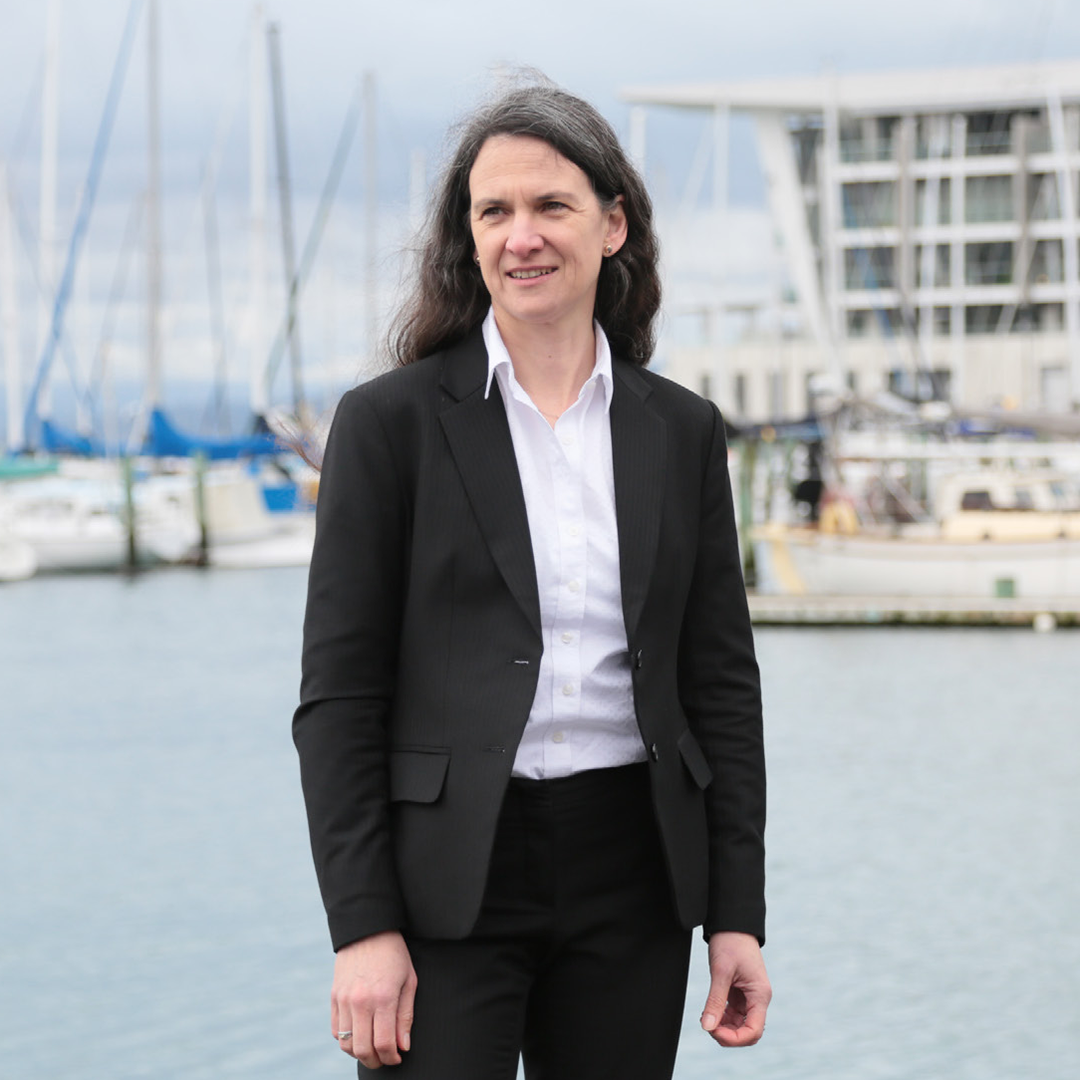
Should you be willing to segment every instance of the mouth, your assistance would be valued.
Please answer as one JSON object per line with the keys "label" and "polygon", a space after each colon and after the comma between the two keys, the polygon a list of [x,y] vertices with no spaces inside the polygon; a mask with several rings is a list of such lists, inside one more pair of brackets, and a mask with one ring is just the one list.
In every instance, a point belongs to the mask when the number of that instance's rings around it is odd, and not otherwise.
{"label": "mouth", "polygon": [[524,268],[509,271],[508,276],[516,280],[527,280],[549,275],[554,273],[554,268]]}

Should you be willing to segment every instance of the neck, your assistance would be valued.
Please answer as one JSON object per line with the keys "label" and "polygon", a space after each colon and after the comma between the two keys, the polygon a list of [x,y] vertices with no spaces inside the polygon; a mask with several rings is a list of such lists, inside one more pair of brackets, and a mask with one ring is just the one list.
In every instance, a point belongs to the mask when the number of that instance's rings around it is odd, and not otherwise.
{"label": "neck", "polygon": [[566,329],[515,323],[504,327],[496,312],[496,324],[513,362],[515,378],[543,414],[551,421],[577,400],[580,391],[595,367],[596,341],[591,319],[585,324]]}

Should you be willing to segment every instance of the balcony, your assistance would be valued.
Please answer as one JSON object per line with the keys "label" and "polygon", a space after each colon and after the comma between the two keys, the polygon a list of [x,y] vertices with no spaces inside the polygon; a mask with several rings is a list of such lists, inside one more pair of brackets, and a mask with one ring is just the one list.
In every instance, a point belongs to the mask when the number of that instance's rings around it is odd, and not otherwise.
{"label": "balcony", "polygon": [[896,160],[895,146],[892,139],[871,142],[861,139],[841,139],[839,146],[840,162],[850,164],[890,161]]}

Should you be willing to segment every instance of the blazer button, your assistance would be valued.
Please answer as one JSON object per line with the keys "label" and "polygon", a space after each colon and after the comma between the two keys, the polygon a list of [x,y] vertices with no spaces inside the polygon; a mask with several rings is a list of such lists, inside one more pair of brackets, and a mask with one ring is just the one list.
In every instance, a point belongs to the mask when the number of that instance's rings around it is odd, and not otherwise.
{"label": "blazer button", "polygon": [[649,753],[653,761],[655,762],[659,760],[659,754],[657,746],[655,743],[652,743],[649,749]]}

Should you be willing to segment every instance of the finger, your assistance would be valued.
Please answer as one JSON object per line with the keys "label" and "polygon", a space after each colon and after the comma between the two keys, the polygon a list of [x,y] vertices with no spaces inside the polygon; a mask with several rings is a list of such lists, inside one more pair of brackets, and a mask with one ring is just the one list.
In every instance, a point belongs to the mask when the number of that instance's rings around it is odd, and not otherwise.
{"label": "finger", "polygon": [[374,1047],[372,1027],[372,1019],[370,1014],[365,1014],[363,1018],[355,1017],[352,1028],[352,1038],[350,1044],[342,1044],[344,1049],[368,1068],[373,1069],[379,1068],[382,1063]]}
{"label": "finger", "polygon": [[355,1024],[351,1012],[345,1003],[339,1007],[336,1002],[332,1008],[332,1034],[340,1049],[350,1056],[354,1056],[353,1043]]}
{"label": "finger", "polygon": [[377,1010],[374,1017],[373,1032],[373,1049],[380,1063],[386,1065],[393,1065],[400,1064],[401,1058],[398,1051],[397,1032],[397,1011],[395,1002],[392,1007],[383,1006]]}
{"label": "finger", "polygon": [[396,1020],[396,1037],[398,1047],[403,1051],[409,1051],[411,1044],[411,1030],[414,1012],[414,1004],[417,981],[413,972],[404,985],[399,999]]}
{"label": "finger", "polygon": [[336,995],[332,990],[331,999],[330,1022],[332,1037],[336,1040],[338,1031],[342,1030],[339,1024],[339,1010]]}
{"label": "finger", "polygon": [[749,1005],[744,1015],[737,1015],[731,1018],[725,1017],[723,1022],[712,1032],[713,1036],[723,1047],[742,1047],[756,1044],[764,1034],[766,1010],[764,1005],[754,1003]]}
{"label": "finger", "polygon": [[714,974],[712,978],[710,988],[701,1019],[701,1025],[703,1029],[711,1033],[715,1031],[724,1016],[727,1009],[731,980],[731,975]]}

